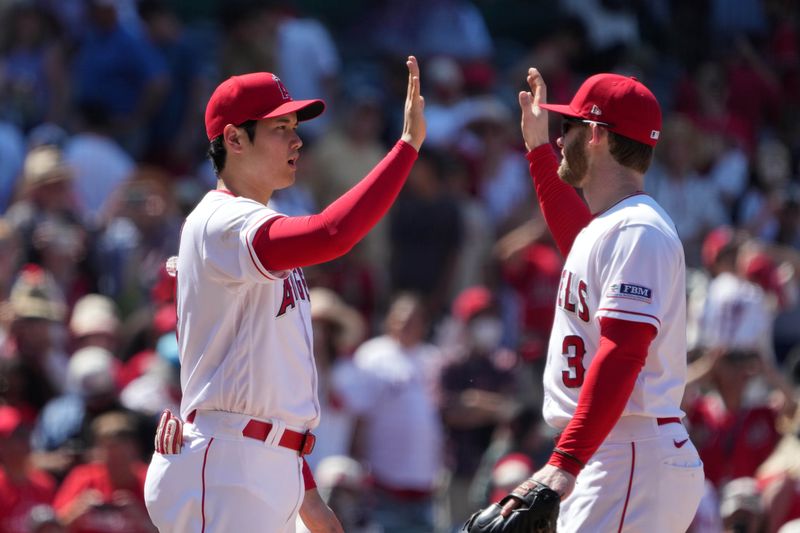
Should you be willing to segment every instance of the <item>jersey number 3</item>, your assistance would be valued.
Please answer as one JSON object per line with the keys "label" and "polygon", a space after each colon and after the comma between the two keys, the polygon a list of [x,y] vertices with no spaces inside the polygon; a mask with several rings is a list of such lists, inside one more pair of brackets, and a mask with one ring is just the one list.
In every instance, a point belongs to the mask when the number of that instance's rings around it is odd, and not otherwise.
{"label": "jersey number 3", "polygon": [[566,358],[568,369],[562,372],[562,379],[565,386],[569,388],[576,388],[581,387],[584,381],[585,370],[583,364],[583,358],[585,354],[585,345],[583,340],[580,336],[574,335],[569,335],[564,338],[562,345],[562,353]]}

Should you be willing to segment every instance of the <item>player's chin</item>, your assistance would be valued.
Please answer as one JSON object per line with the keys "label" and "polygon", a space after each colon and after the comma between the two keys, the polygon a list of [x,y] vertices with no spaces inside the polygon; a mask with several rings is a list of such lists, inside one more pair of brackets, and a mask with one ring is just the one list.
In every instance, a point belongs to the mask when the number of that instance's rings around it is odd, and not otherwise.
{"label": "player's chin", "polygon": [[286,171],[282,177],[281,182],[278,188],[282,189],[290,186],[294,184],[296,180],[296,166],[290,166]]}
{"label": "player's chin", "polygon": [[294,172],[290,174],[283,177],[284,178],[275,190],[285,189],[293,185],[296,181]]}
{"label": "player's chin", "polygon": [[562,160],[562,162],[558,168],[557,173],[560,179],[566,183],[574,187],[579,187],[582,180],[581,177],[577,176],[575,172]]}

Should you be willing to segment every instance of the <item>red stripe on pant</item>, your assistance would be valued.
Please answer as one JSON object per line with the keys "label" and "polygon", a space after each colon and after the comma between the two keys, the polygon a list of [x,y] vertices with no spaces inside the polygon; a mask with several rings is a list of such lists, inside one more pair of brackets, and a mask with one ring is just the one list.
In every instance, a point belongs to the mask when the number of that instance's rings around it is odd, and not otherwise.
{"label": "red stripe on pant", "polygon": [[631,452],[632,450],[631,466],[628,489],[627,490],[626,498],[618,531],[618,533],[622,532],[626,513],[631,491],[634,472],[635,466],[635,443],[631,441]]}
{"label": "red stripe on pant", "polygon": [[201,507],[201,511],[202,523],[201,533],[205,533],[205,527],[206,523],[205,518],[205,473],[208,455],[210,450],[211,445],[214,440],[213,436],[209,441],[209,442],[205,451],[204,456],[201,475],[202,485]]}

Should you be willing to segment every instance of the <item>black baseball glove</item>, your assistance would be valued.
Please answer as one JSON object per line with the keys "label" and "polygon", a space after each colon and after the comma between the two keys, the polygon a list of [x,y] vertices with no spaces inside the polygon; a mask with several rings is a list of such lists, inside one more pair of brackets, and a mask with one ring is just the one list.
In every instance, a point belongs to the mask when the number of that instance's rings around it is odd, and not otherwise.
{"label": "black baseball glove", "polygon": [[[487,508],[474,513],[461,529],[461,533],[552,533],[556,532],[560,503],[560,496],[546,485],[529,479],[497,503],[493,504]],[[501,511],[504,505],[511,499],[517,500],[520,504],[506,517],[501,516]]]}

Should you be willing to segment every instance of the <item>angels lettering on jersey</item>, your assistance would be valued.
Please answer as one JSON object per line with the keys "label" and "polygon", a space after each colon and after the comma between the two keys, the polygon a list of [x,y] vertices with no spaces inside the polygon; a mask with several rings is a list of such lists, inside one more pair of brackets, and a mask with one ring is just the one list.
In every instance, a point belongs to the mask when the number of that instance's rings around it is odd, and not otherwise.
{"label": "angels lettering on jersey", "polygon": [[309,301],[309,292],[307,283],[301,269],[295,268],[288,277],[283,280],[283,297],[275,318],[283,316],[289,309],[295,309],[298,300]]}
{"label": "angels lettering on jersey", "polygon": [[588,303],[588,287],[586,282],[570,271],[564,269],[561,274],[561,278],[559,286],[557,302],[558,307],[577,315],[583,322],[588,323],[590,319],[590,315]]}

